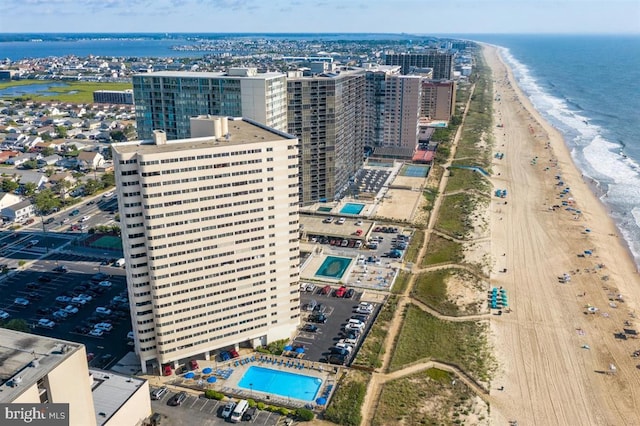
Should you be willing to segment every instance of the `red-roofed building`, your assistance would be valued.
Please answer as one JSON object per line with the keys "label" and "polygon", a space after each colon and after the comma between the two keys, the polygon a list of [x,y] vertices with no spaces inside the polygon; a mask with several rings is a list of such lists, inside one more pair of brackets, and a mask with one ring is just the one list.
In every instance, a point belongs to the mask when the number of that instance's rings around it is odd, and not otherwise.
{"label": "red-roofed building", "polygon": [[413,163],[426,164],[432,164],[435,155],[435,151],[420,150],[416,150],[412,158]]}

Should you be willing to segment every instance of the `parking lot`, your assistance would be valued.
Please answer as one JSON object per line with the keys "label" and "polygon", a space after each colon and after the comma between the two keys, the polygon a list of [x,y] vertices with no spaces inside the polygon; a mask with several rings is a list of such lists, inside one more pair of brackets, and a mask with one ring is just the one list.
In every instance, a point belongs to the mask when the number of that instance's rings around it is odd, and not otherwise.
{"label": "parking lot", "polygon": [[[126,281],[123,269],[100,265],[101,258],[79,254],[51,253],[50,255],[33,263],[26,271],[14,271],[0,281],[0,309],[10,315],[4,320],[23,319],[35,334],[83,343],[91,356],[90,366],[104,368],[109,366],[134,348],[128,344],[127,334],[131,329],[131,323],[128,302],[126,295]],[[89,334],[96,324],[103,324],[104,331],[98,336]],[[106,275],[99,280],[91,278],[99,272]],[[95,312],[98,307],[104,308],[108,315]],[[64,266],[67,272],[57,272],[53,270]],[[47,324],[43,319],[52,320],[56,325]],[[15,303],[17,299],[27,302]]]}
{"label": "parking lot", "polygon": [[[169,391],[159,400],[152,400],[151,403],[153,411],[163,415],[162,425],[171,425],[175,426],[192,425],[222,425],[229,423],[219,416],[226,402],[207,399],[202,396],[189,395],[185,401],[179,406],[171,406],[166,403],[178,392],[173,391]],[[275,426],[282,419],[279,414],[258,410],[257,415],[251,422],[244,421],[241,423],[249,423],[262,426]],[[151,390],[158,389],[152,387]]]}
{"label": "parking lot", "polygon": [[[302,316],[303,320],[302,327],[306,324],[315,324],[318,328],[315,332],[299,331],[293,342],[293,347],[302,346],[305,350],[305,361],[327,362],[330,351],[340,340],[346,337],[344,327],[352,316],[357,315],[356,310],[363,293],[356,291],[352,298],[336,297],[332,295],[339,286],[332,286],[332,292],[326,295],[321,294],[322,287],[318,287],[312,292],[301,292]],[[364,326],[350,354],[347,358],[347,364],[351,362],[378,312],[380,304],[373,304],[373,311],[369,314]],[[326,323],[315,323],[306,319],[323,312],[326,318]],[[316,312],[304,310],[314,300]]]}

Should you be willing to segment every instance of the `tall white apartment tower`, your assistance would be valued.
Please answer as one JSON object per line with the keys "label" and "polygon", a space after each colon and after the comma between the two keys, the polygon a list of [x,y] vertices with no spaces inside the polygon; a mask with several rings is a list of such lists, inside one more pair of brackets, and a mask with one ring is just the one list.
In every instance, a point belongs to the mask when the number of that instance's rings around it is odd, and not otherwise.
{"label": "tall white apartment tower", "polygon": [[295,137],[250,120],[205,116],[192,119],[192,139],[167,140],[164,131],[155,131],[153,139],[113,144],[113,152],[130,304],[136,351],[140,355],[143,371],[147,371],[148,362],[157,367],[168,364],[176,365],[192,357],[203,356],[207,358],[214,351],[247,343],[255,347],[276,340],[290,338],[299,323],[298,162],[298,141]]}

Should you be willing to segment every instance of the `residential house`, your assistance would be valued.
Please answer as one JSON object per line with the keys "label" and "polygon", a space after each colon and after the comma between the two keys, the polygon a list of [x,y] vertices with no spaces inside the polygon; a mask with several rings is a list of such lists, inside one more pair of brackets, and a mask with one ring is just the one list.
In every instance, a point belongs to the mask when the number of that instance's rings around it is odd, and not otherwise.
{"label": "residential house", "polygon": [[22,199],[18,196],[14,194],[10,193],[0,192],[0,210],[1,210],[12,205],[14,205],[21,201]]}
{"label": "residential house", "polygon": [[52,155],[37,160],[38,167],[54,166],[58,164],[62,158],[62,157],[56,154],[52,154]]}
{"label": "residential house", "polygon": [[[67,171],[64,172],[56,173],[49,177],[49,183],[51,188],[58,187],[54,189],[63,196],[68,193],[72,187],[76,184],[77,180],[73,177],[71,173]],[[63,194],[61,193],[60,189],[64,189]]]}
{"label": "residential house", "polygon": [[95,170],[105,162],[104,157],[100,153],[93,151],[81,151],[77,157],[78,167],[81,169],[90,169]]}
{"label": "residential house", "polygon": [[35,215],[35,209],[29,200],[24,200],[17,203],[7,207],[3,208],[0,211],[1,216],[9,221],[16,222],[21,222]]}
{"label": "residential house", "polygon": [[19,153],[18,155],[14,156],[8,158],[5,162],[7,164],[13,165],[17,167],[21,166],[25,163],[32,160],[36,160],[39,158],[39,154],[27,153]]}
{"label": "residential house", "polygon": [[38,172],[28,171],[23,171],[20,178],[19,183],[22,188],[29,183],[34,183],[36,190],[41,190],[48,181],[48,178],[43,174]]}
{"label": "residential house", "polygon": [[19,155],[20,153],[19,151],[7,150],[5,151],[0,151],[0,163],[7,163],[8,159]]}

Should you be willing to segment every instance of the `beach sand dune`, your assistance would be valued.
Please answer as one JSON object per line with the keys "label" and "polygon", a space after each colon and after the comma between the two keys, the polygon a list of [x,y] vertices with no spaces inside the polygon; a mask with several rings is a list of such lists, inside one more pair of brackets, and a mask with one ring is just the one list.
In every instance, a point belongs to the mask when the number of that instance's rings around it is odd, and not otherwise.
{"label": "beach sand dune", "polygon": [[[492,181],[495,188],[507,189],[509,195],[503,199],[494,197],[491,204],[492,285],[506,288],[512,312],[495,317],[490,326],[500,369],[490,391],[494,402],[491,409],[493,425],[515,420],[521,425],[607,425],[640,424],[640,359],[630,355],[640,348],[640,340],[615,338],[615,334],[626,329],[639,329],[640,323],[634,317],[640,297],[640,281],[634,263],[604,207],[592,193],[573,163],[561,135],[543,120],[515,85],[512,74],[500,58],[496,48],[484,45],[483,52],[494,76],[494,107],[495,127],[495,150],[504,153],[503,160],[494,159]],[[571,281],[562,284],[558,279],[567,273]],[[615,366],[615,374],[609,374],[611,365]],[[598,309],[589,314],[588,306]]]}

